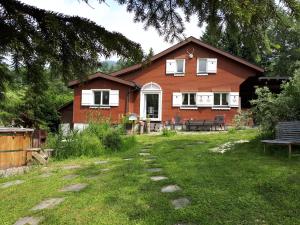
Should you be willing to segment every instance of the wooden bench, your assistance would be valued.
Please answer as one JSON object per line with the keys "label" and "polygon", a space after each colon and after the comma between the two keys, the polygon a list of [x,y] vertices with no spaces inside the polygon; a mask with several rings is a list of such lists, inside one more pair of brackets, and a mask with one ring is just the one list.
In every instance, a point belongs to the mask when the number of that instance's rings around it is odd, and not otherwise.
{"label": "wooden bench", "polygon": [[[291,158],[292,154],[292,145],[299,145],[300,143],[300,121],[291,121],[289,122],[279,122],[276,127],[276,138],[273,140],[263,140],[260,142],[264,143],[264,153],[266,150],[266,144],[277,145],[288,145],[289,153],[289,158]],[[300,155],[298,154],[293,154],[296,155]]]}
{"label": "wooden bench", "polygon": [[213,121],[201,120],[189,120],[187,121],[186,122],[186,127],[187,131],[198,130],[203,130],[208,131],[212,130],[214,123]]}

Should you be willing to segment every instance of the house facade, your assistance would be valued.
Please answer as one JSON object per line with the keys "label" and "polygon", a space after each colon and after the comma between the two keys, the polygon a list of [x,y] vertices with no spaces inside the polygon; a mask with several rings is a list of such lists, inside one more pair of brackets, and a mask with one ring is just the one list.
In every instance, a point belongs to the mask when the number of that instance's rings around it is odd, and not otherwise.
{"label": "house facade", "polygon": [[241,108],[242,102],[246,100],[241,97],[241,85],[249,78],[261,75],[264,70],[257,66],[221,50],[206,44],[195,38],[191,37],[152,57],[147,65],[138,64],[108,75],[99,73],[89,76],[85,83],[77,80],[70,82],[69,86],[74,89],[73,120],[74,128],[82,129],[92,119],[98,116],[110,117],[113,122],[118,123],[123,114],[136,113],[140,120],[149,120],[153,123],[162,124],[168,121],[178,120],[183,122],[187,120],[212,120],[218,115],[224,115],[226,124],[230,124],[234,116]]}

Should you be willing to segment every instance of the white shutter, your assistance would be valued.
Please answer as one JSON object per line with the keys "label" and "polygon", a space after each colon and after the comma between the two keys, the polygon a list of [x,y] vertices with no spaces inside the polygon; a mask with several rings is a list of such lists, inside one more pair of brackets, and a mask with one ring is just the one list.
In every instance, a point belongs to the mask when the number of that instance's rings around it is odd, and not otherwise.
{"label": "white shutter", "polygon": [[182,93],[178,92],[174,92],[173,95],[172,106],[175,107],[180,107],[182,104]]}
{"label": "white shutter", "polygon": [[94,104],[94,94],[92,90],[82,90],[81,101],[81,105],[85,106],[89,106]]}
{"label": "white shutter", "polygon": [[217,71],[217,58],[208,58],[207,61],[207,73],[216,73]]}
{"label": "white shutter", "polygon": [[168,59],[170,60],[166,60],[166,74],[174,74],[176,71],[176,60],[174,60]]}
{"label": "white shutter", "polygon": [[229,95],[229,103],[230,107],[239,107],[239,92],[230,92]]}
{"label": "white shutter", "polygon": [[109,105],[112,106],[119,106],[119,90],[110,90],[109,99]]}
{"label": "white shutter", "polygon": [[213,93],[211,92],[197,92],[196,97],[196,102],[197,106],[202,107],[212,107],[213,105]]}

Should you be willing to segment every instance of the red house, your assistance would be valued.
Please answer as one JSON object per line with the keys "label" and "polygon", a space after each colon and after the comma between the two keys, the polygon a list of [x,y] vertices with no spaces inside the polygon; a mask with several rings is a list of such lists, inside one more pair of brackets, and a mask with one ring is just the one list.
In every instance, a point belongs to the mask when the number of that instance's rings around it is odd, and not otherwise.
{"label": "red house", "polygon": [[81,129],[92,119],[96,116],[110,117],[113,122],[118,123],[122,115],[130,113],[136,113],[141,121],[148,119],[153,123],[162,124],[179,117],[181,121],[190,120],[213,120],[216,115],[224,115],[226,123],[230,124],[238,109],[243,107],[243,102],[247,101],[247,90],[242,90],[241,85],[249,79],[262,74],[264,69],[233,55],[204,43],[194,37],[190,37],[183,41],[152,57],[148,65],[138,64],[107,75],[100,72],[90,76],[84,83],[76,80],[69,83],[69,87],[74,88],[73,115],[72,121],[74,128]]}

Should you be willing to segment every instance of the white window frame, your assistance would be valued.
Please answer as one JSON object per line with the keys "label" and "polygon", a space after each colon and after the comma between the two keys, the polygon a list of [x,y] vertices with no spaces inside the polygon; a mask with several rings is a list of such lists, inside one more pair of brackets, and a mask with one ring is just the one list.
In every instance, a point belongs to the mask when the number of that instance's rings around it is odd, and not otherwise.
{"label": "white window frame", "polygon": [[[110,107],[109,103],[110,97],[110,89],[92,89],[93,93],[93,106],[96,107]],[[95,104],[95,92],[101,92],[100,104]],[[109,96],[108,100],[108,104],[103,104],[103,92],[108,92],[108,96]]]}
{"label": "white window frame", "polygon": [[[208,75],[207,70],[207,62],[208,58],[197,58],[197,66],[196,71],[198,76],[204,76]],[[206,62],[206,71],[198,71],[199,67],[199,61],[201,60],[205,60]]]}
{"label": "white window frame", "polygon": [[[177,58],[178,59],[174,59],[176,63],[176,71],[174,71],[174,76],[184,76],[185,72],[185,59]],[[177,61],[180,61],[178,60],[183,61],[183,72],[178,72],[177,68],[178,66]]]}
{"label": "white window frame", "polygon": [[[197,63],[196,74],[199,76],[205,76],[209,74],[210,72],[208,72],[208,61],[215,59],[218,60],[215,58],[197,58]],[[206,62],[206,71],[198,71],[199,67],[199,61],[201,60],[205,60]],[[217,73],[215,72],[211,72],[212,74]],[[217,63],[216,67],[218,65]],[[217,67],[216,70],[217,71]]]}
{"label": "white window frame", "polygon": [[[231,109],[229,100],[230,94],[229,92],[214,92],[213,95],[215,98],[215,94],[219,94],[220,96],[220,103],[219,105],[215,105],[215,99],[213,99],[213,107],[211,108],[216,109],[230,109],[230,107]],[[225,93],[226,94],[227,104],[228,105],[222,105],[222,97]]]}
{"label": "white window frame", "polygon": [[[196,108],[197,108],[197,101],[196,96],[197,98],[197,93],[195,92],[184,92],[180,93],[182,94],[182,102],[181,107],[186,108],[191,108],[189,107]],[[183,104],[183,98],[184,100],[183,96],[184,94],[188,94],[188,104],[186,105]],[[190,102],[190,95],[193,94],[194,94],[195,104],[191,105]]]}

